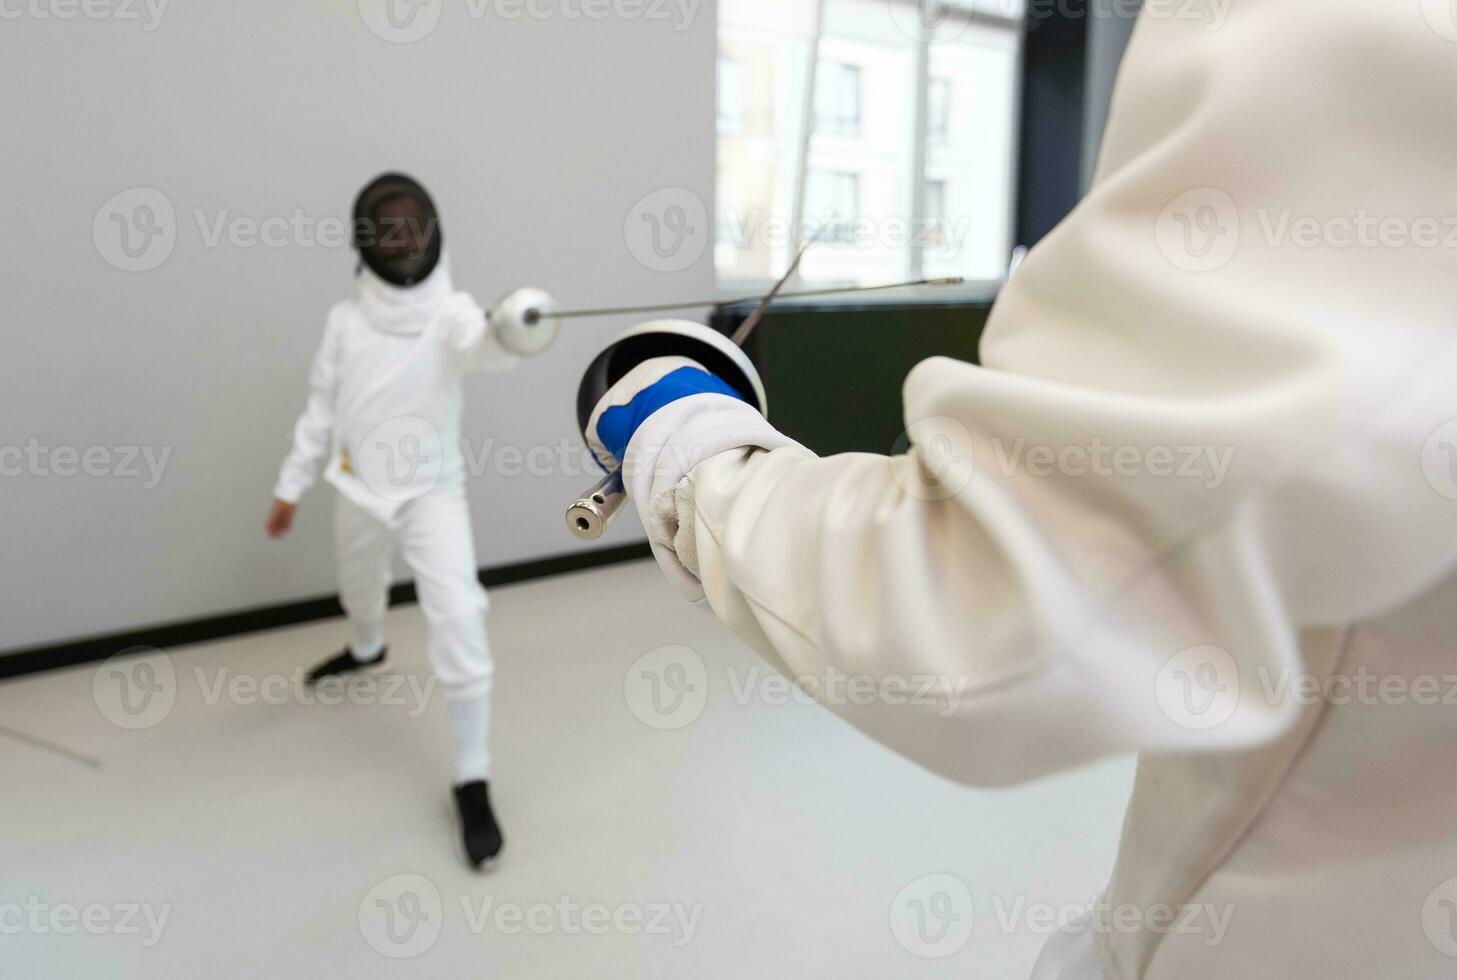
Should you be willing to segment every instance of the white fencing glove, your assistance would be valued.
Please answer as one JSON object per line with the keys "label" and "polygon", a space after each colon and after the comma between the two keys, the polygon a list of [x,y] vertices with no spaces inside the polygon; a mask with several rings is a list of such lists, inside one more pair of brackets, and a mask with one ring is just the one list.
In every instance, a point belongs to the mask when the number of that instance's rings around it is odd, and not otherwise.
{"label": "white fencing glove", "polygon": [[589,449],[606,470],[621,468],[626,492],[636,505],[656,557],[670,581],[691,601],[704,595],[698,582],[691,469],[713,456],[729,451],[778,448],[798,445],[772,428],[766,419],[725,382],[688,357],[664,356],[646,360],[630,370],[603,396],[590,417],[586,433]]}

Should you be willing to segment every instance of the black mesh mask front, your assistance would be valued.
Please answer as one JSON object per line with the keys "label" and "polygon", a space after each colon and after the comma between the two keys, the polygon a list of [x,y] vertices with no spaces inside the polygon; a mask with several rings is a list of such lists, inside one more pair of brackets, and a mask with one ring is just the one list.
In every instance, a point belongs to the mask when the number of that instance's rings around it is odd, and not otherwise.
{"label": "black mesh mask front", "polygon": [[427,191],[415,180],[402,174],[390,173],[375,179],[360,192],[354,207],[353,240],[365,265],[383,280],[395,286],[411,287],[425,280],[439,263],[443,248],[443,237],[435,205]]}

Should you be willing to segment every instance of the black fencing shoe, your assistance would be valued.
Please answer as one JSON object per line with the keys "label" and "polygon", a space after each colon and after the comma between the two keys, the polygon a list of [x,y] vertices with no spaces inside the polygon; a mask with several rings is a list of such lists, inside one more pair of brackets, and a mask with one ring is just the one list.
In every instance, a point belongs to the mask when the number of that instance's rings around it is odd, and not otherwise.
{"label": "black fencing shoe", "polygon": [[386,658],[388,651],[387,645],[373,658],[366,660],[357,659],[348,647],[340,654],[316,666],[307,676],[307,684],[312,686],[325,677],[341,675],[382,664]]}
{"label": "black fencing shoe", "polygon": [[482,865],[496,857],[502,849],[504,841],[490,804],[488,782],[475,781],[454,787],[454,794],[460,819],[463,842],[468,860],[473,867],[480,869]]}

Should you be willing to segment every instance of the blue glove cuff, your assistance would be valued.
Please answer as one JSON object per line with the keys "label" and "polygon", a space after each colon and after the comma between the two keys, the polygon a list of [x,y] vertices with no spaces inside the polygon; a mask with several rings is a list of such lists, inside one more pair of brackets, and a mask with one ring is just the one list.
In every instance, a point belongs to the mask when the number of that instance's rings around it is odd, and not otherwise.
{"label": "blue glove cuff", "polygon": [[596,435],[603,445],[619,463],[624,459],[627,448],[634,434],[647,418],[662,407],[686,397],[708,393],[721,394],[742,400],[742,396],[718,377],[700,368],[684,366],[671,372],[638,393],[625,405],[610,407],[601,414],[596,426]]}

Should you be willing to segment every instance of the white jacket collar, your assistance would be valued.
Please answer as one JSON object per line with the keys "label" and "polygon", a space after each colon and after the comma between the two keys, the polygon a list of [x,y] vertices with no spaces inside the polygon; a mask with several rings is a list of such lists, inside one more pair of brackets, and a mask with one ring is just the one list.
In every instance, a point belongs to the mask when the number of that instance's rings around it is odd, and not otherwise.
{"label": "white jacket collar", "polygon": [[399,287],[385,281],[367,267],[362,267],[357,278],[359,308],[370,325],[384,332],[402,335],[419,335],[434,319],[444,302],[454,291],[447,257],[443,256],[438,265],[426,279],[412,287]]}

